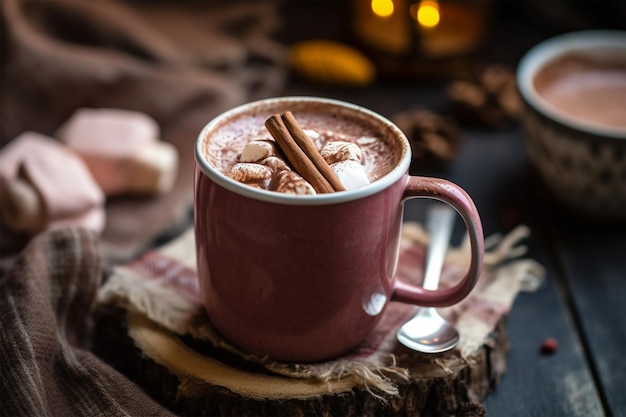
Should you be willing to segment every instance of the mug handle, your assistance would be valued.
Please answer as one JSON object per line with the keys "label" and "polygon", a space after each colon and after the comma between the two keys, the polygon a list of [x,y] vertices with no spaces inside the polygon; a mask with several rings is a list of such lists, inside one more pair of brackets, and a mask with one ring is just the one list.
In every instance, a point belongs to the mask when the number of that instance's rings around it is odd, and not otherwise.
{"label": "mug handle", "polygon": [[459,186],[449,181],[436,178],[409,176],[404,192],[402,202],[414,198],[426,198],[438,200],[452,206],[462,217],[469,235],[471,251],[471,260],[468,271],[462,280],[456,285],[450,288],[432,290],[428,290],[422,287],[396,280],[394,284],[391,300],[428,307],[440,307],[453,305],[464,299],[473,289],[482,271],[484,250],[484,241],[482,225],[478,212],[470,196]]}

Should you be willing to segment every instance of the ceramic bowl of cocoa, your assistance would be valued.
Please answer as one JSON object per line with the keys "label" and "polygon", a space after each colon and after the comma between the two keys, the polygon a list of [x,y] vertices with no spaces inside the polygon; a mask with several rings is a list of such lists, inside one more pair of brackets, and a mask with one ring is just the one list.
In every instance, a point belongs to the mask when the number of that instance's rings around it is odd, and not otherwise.
{"label": "ceramic bowl of cocoa", "polygon": [[537,44],[524,55],[517,69],[517,82],[524,105],[522,123],[527,143],[527,153],[530,161],[543,181],[556,198],[575,212],[597,218],[624,220],[626,216],[626,31],[606,30],[591,30],[560,35]]}

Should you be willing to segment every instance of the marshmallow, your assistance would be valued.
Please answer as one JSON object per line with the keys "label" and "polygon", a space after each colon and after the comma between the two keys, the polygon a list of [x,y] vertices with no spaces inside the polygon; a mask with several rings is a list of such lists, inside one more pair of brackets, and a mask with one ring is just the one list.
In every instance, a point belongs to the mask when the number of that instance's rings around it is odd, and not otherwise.
{"label": "marshmallow", "polygon": [[235,164],[229,174],[229,177],[236,181],[244,183],[259,181],[269,179],[272,175],[272,170],[268,167],[259,164],[253,163],[240,163]]}
{"label": "marshmallow", "polygon": [[370,181],[363,166],[360,162],[350,159],[331,164],[330,166],[346,189],[349,190],[362,187],[370,183]]}
{"label": "marshmallow", "polygon": [[370,183],[368,176],[361,162],[362,158],[362,152],[360,147],[356,143],[341,141],[333,141],[325,144],[319,152],[335,173],[343,185],[347,190],[359,188]]}
{"label": "marshmallow", "polygon": [[88,168],[78,155],[52,138],[33,132],[25,132],[16,138],[0,152],[0,178],[3,185],[0,189],[0,209],[3,221],[9,229],[33,234],[43,230],[69,225],[79,226],[101,232],[105,224],[104,195],[94,180]]}
{"label": "marshmallow", "polygon": [[282,171],[273,178],[270,184],[269,189],[272,191],[289,194],[304,195],[312,195],[316,194],[314,188],[303,178],[294,171]]}
{"label": "marshmallow", "polygon": [[284,171],[290,171],[291,169],[283,159],[274,156],[270,156],[261,161],[261,164],[271,169],[273,173],[278,173]]}
{"label": "marshmallow", "polygon": [[319,139],[321,135],[317,131],[310,129],[303,129],[303,132],[314,142],[318,139]]}
{"label": "marshmallow", "polygon": [[258,162],[270,157],[277,155],[277,150],[276,143],[271,140],[262,140],[254,140],[249,142],[245,147],[240,157],[239,162]]}
{"label": "marshmallow", "polygon": [[78,110],[54,135],[81,155],[95,179],[107,196],[132,193],[149,194],[158,194],[167,192],[172,188],[178,168],[178,156],[176,148],[170,144],[159,140],[160,133],[158,124],[147,115],[139,112],[117,109],[90,109],[84,108]]}
{"label": "marshmallow", "polygon": [[178,155],[176,150],[171,144],[161,141],[157,141],[141,148],[137,150],[134,157],[129,162],[129,174],[125,183],[124,192],[142,194],[165,193],[173,187],[176,178],[178,161]]}
{"label": "marshmallow", "polygon": [[348,160],[353,160],[358,162],[362,162],[362,152],[359,146],[350,142],[336,141],[326,143],[320,151],[320,153],[327,163],[331,165],[337,162]]}
{"label": "marshmallow", "polygon": [[303,129],[303,131],[307,136],[314,144],[317,149],[321,148],[323,144],[323,138],[321,134],[314,130],[308,129]]}
{"label": "marshmallow", "polygon": [[364,147],[371,147],[376,145],[380,142],[377,138],[373,137],[364,136],[357,139],[356,142],[359,146]]}
{"label": "marshmallow", "polygon": [[151,118],[145,114],[129,110],[102,108],[101,109],[81,108],[76,111],[58,130],[55,135],[66,144],[80,153],[87,153],[102,154],[114,156],[125,156],[134,152],[137,147],[149,142],[159,139],[160,133],[158,124]]}

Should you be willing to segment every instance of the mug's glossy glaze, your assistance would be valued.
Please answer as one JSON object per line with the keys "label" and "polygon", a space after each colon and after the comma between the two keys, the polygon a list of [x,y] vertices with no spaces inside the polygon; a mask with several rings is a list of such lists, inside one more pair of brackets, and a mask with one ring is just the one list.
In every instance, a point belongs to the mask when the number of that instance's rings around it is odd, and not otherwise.
{"label": "mug's glossy glaze", "polygon": [[[483,241],[481,222],[472,200],[461,188],[445,180],[408,176],[409,145],[403,134],[385,118],[355,106],[330,100],[300,97],[267,100],[239,107],[227,114],[249,111],[251,107],[270,104],[289,108],[290,100],[325,101],[332,108],[366,113],[378,123],[388,124],[396,140],[402,143],[403,154],[398,168],[384,178],[358,190],[302,198],[259,190],[234,182],[211,167],[202,156],[200,143],[224,115],[209,123],[201,133],[197,149],[194,184],[196,249],[201,291],[208,314],[212,322],[225,338],[245,351],[283,361],[318,361],[333,358],[358,346],[378,323],[388,302],[394,300],[428,306],[441,306],[454,304],[466,297],[475,285],[482,267]],[[434,198],[451,204],[462,216],[468,229],[472,248],[472,262],[464,279],[454,287],[432,291],[399,282],[394,278],[398,257],[404,200],[414,197]]]}

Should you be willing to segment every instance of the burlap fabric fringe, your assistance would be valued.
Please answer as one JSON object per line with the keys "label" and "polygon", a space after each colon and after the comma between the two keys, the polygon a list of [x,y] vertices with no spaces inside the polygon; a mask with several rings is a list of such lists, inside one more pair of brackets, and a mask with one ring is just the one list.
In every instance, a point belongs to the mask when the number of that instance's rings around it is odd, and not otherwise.
{"label": "burlap fabric fringe", "polygon": [[[397,382],[408,377],[408,369],[436,370],[438,375],[449,375],[469,360],[471,354],[481,347],[500,319],[510,311],[516,296],[521,291],[533,291],[539,286],[544,275],[543,267],[533,260],[519,258],[526,253],[526,247],[520,243],[530,234],[526,226],[519,226],[505,236],[495,235],[486,240],[485,268],[475,289],[469,297],[457,305],[439,310],[444,316],[456,323],[461,335],[459,346],[444,356],[417,354],[402,348],[395,340],[395,334],[399,326],[415,312],[416,307],[398,303],[390,303],[377,327],[358,349],[332,361],[310,364],[282,363],[243,352],[220,337],[211,325],[200,303],[195,264],[194,232],[190,229],[174,241],[159,249],[148,252],[136,261],[115,268],[113,273],[98,294],[98,302],[103,305],[114,305],[145,316],[149,320],[175,334],[205,341],[247,360],[261,365],[268,371],[293,378],[311,378],[327,382],[350,379],[354,385],[364,388],[382,399],[386,395],[397,395]],[[408,281],[421,282],[425,249],[429,237],[418,223],[404,223],[398,272],[398,278]],[[469,262],[469,248],[466,240],[460,247],[450,249],[446,257],[441,284],[447,287],[460,279]]]}

